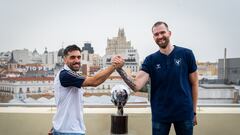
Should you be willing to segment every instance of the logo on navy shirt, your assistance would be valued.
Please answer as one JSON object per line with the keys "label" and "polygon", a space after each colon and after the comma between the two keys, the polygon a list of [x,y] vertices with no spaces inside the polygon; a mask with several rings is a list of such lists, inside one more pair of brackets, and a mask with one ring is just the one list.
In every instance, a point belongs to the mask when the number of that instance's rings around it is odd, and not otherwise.
{"label": "logo on navy shirt", "polygon": [[154,68],[159,69],[161,68],[161,65],[160,64],[156,64],[156,67]]}
{"label": "logo on navy shirt", "polygon": [[181,64],[182,59],[180,58],[176,59],[178,58],[174,58],[174,62],[176,66],[180,66]]}

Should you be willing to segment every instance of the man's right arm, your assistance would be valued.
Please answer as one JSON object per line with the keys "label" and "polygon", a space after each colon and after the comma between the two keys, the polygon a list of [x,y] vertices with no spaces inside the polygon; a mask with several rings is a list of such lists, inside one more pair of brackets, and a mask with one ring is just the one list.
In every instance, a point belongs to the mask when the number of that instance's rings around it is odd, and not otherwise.
{"label": "man's right arm", "polygon": [[99,73],[92,77],[86,77],[86,78],[83,83],[82,85],[83,87],[88,86],[93,86],[95,87],[99,85],[105,81],[112,73],[115,69],[116,68],[112,65],[107,68],[99,72]]}
{"label": "man's right arm", "polygon": [[112,65],[105,69],[99,72],[99,73],[92,77],[87,77],[83,83],[82,85],[83,87],[86,86],[93,86],[95,87],[99,85],[105,81],[112,73],[117,68],[121,68],[124,64],[124,59],[122,57],[118,56],[114,56],[113,58],[112,56]]}
{"label": "man's right arm", "polygon": [[141,70],[138,72],[134,80],[132,77],[128,76],[126,72],[121,68],[118,68],[117,71],[123,79],[126,84],[134,91],[135,91],[135,92],[140,90],[145,85],[149,79],[149,74]]}
{"label": "man's right arm", "polygon": [[67,87],[72,86],[80,88],[82,87],[89,86],[93,86],[93,87],[97,86],[105,81],[111,74],[116,68],[115,66],[111,65],[110,66],[96,74],[95,76],[91,77],[87,77],[81,76],[74,72],[66,70],[61,71],[60,76],[60,81],[62,86]]}

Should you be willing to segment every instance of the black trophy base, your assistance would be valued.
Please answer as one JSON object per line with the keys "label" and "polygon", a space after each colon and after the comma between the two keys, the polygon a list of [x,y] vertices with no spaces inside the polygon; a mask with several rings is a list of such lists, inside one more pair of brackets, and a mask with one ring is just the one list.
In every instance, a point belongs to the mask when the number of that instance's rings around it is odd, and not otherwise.
{"label": "black trophy base", "polygon": [[121,116],[122,115],[112,114],[111,117],[111,135],[127,134],[128,132],[128,115],[125,115],[125,114]]}

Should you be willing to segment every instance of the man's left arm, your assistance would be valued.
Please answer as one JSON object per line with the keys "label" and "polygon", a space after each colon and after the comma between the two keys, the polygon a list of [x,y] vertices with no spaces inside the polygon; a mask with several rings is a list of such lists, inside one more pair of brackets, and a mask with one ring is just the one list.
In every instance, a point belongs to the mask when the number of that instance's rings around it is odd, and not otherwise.
{"label": "man's left arm", "polygon": [[[192,89],[192,96],[193,104],[194,114],[195,112],[196,114],[197,109],[198,92],[198,84],[199,86],[198,79],[198,72],[196,71],[192,73],[190,73],[189,78],[191,83]],[[196,116],[197,115],[195,114],[194,119],[194,125],[197,125],[197,121]]]}

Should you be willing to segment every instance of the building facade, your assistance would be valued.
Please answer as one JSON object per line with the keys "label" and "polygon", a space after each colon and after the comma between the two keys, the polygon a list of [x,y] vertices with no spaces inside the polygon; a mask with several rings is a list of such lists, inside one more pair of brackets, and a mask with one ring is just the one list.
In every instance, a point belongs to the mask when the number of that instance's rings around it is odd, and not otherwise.
{"label": "building facade", "polygon": [[54,78],[52,77],[12,77],[10,78],[0,78],[0,91],[2,91],[12,93],[44,93],[49,92],[53,90],[53,82]]}
{"label": "building facade", "polygon": [[25,49],[21,50],[13,50],[12,52],[14,57],[17,62],[17,63],[22,64],[26,64],[30,63],[31,59],[31,53],[28,49]]}
{"label": "building facade", "polygon": [[127,68],[131,69],[131,71],[133,74],[137,72],[139,69],[139,56],[137,50],[135,49],[131,46],[131,42],[126,40],[126,36],[125,35],[124,29],[119,29],[117,37],[113,37],[112,39],[108,39],[107,42],[106,54],[103,57],[102,62],[103,62],[102,66],[105,67],[106,67],[111,64],[111,57],[114,55],[119,55],[123,56],[125,60],[125,64],[124,67]]}
{"label": "building facade", "polygon": [[240,85],[240,58],[227,58],[226,60],[222,59],[219,59],[218,62],[218,79],[222,79],[226,81],[224,82],[238,84]]}
{"label": "building facade", "polygon": [[217,79],[218,71],[218,65],[217,63],[205,62],[197,62],[198,68],[199,80],[204,79]]}
{"label": "building facade", "polygon": [[58,56],[58,51],[48,52],[46,47],[42,57],[42,62],[44,65],[49,67],[50,68],[54,68],[59,61]]}

